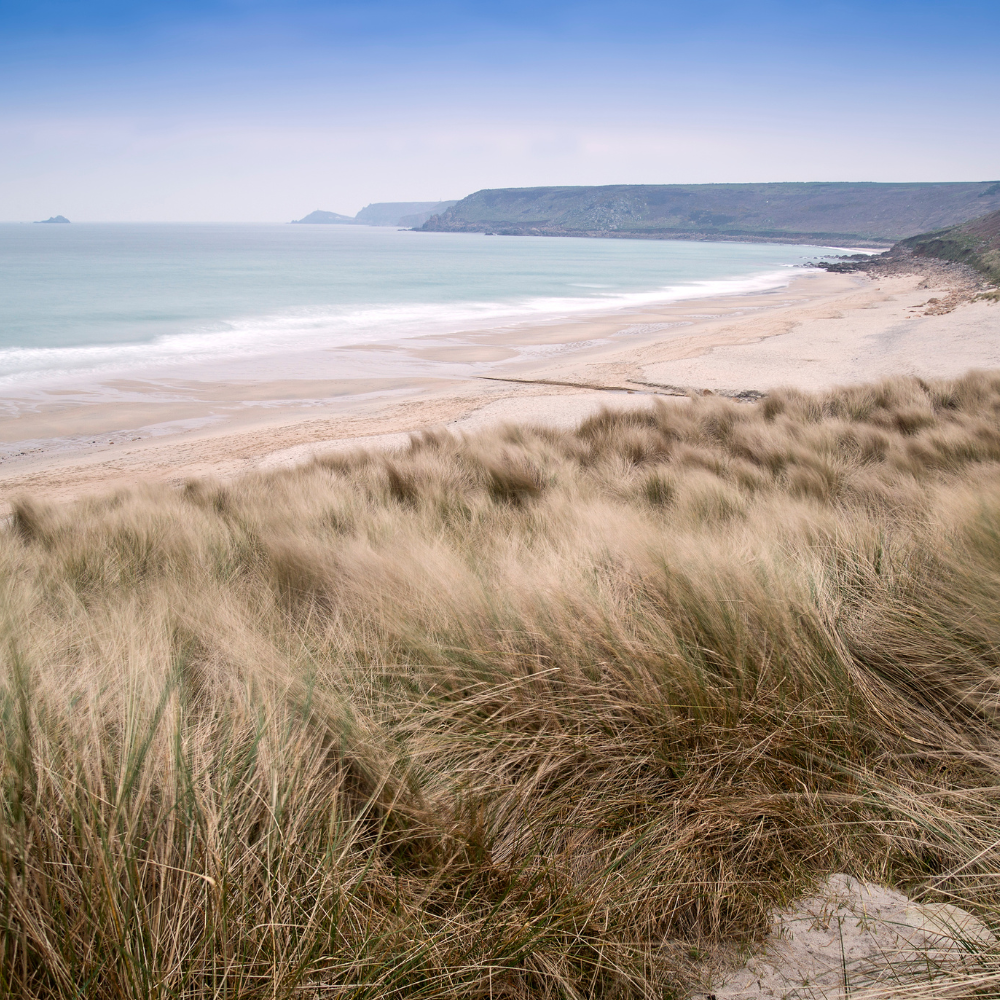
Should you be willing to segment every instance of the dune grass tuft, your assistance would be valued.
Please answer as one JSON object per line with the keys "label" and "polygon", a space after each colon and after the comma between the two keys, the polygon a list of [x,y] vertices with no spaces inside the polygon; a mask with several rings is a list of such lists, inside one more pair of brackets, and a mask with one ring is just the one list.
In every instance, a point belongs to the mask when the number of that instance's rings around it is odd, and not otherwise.
{"label": "dune grass tuft", "polygon": [[[57,507],[22,499],[0,541],[0,992],[46,998],[461,997],[660,997],[683,994],[695,957],[721,940],[750,941],[766,928],[770,911],[838,870],[969,908],[996,927],[1000,898],[1000,375],[974,374],[950,383],[897,380],[818,395],[782,391],[749,405],[709,397],[591,418],[573,432],[516,426],[464,439],[428,433],[399,453],[335,455],[299,469],[172,491],[153,487]],[[992,972],[975,980],[987,992],[1000,981]]]}

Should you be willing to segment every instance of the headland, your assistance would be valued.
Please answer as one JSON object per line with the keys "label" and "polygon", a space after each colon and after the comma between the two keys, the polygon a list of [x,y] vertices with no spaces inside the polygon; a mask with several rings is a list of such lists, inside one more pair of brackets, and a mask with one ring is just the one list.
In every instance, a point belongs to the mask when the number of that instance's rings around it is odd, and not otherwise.
{"label": "headland", "polygon": [[423,231],[480,232],[497,235],[575,236],[659,239],[719,240],[846,245],[884,248],[904,238],[965,222],[1000,208],[1000,181],[960,183],[797,183],[626,185],[492,189],[477,191],[423,223]]}

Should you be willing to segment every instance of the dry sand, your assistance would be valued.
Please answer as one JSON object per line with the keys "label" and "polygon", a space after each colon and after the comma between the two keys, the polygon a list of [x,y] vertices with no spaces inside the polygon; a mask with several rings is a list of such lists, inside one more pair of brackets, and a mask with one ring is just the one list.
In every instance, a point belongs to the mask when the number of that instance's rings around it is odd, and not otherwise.
{"label": "dry sand", "polygon": [[345,377],[334,381],[299,379],[216,382],[209,377],[111,381],[95,386],[72,386],[0,401],[0,504],[20,494],[58,500],[150,480],[179,484],[196,475],[222,477],[307,460],[314,452],[360,445],[392,446],[405,442],[409,433],[442,425],[462,432],[509,420],[571,425],[603,406],[646,406],[653,397],[678,398],[688,389],[731,393],[787,386],[816,389],[897,374],[947,378],[974,368],[1000,368],[1000,304],[966,300],[942,315],[939,303],[955,291],[947,276],[902,275],[875,280],[865,275],[808,271],[794,277],[786,288],[768,292],[698,299],[562,321],[405,340],[392,345],[343,350]]}
{"label": "dry sand", "polygon": [[772,931],[766,946],[744,963],[734,962],[711,971],[706,992],[695,996],[702,1000],[748,1000],[754,998],[781,1000],[882,1000],[923,997],[973,996],[982,971],[995,966],[996,937],[976,916],[950,903],[912,901],[901,892],[837,873],[824,881],[817,892],[774,914]]}

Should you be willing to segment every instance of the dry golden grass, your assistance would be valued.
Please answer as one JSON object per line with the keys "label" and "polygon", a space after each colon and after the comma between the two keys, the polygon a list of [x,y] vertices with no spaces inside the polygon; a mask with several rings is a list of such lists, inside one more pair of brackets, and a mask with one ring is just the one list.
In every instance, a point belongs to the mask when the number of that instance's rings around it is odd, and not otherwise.
{"label": "dry golden grass", "polygon": [[[720,939],[749,939],[766,927],[769,911],[832,871],[845,871],[964,906],[996,924],[1000,885],[1000,375],[972,375],[951,384],[900,380],[815,396],[779,392],[752,406],[705,398],[588,420],[575,433],[520,427],[464,440],[426,434],[401,454],[336,456],[301,469],[174,491],[156,488],[54,508],[22,501],[0,543],[4,667],[0,680],[0,991],[36,997],[663,997],[683,988],[694,957]],[[992,972],[975,981],[988,992],[1000,981]]]}

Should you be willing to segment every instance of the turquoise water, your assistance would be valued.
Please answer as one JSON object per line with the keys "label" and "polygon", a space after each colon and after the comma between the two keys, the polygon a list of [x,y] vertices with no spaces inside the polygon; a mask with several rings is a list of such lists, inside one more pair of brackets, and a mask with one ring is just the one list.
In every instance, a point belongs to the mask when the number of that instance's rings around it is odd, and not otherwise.
{"label": "turquoise water", "polygon": [[817,247],[756,244],[570,239],[415,233],[364,227],[263,225],[79,224],[62,226],[0,224],[0,384],[8,387],[68,376],[120,374],[194,364],[224,365],[227,359],[280,358],[283,370],[294,373],[296,356],[307,376],[315,352],[356,344],[375,344],[428,333],[444,334],[729,291],[764,290],[786,284],[793,268],[829,252]]}

